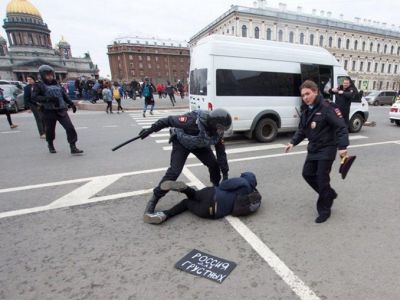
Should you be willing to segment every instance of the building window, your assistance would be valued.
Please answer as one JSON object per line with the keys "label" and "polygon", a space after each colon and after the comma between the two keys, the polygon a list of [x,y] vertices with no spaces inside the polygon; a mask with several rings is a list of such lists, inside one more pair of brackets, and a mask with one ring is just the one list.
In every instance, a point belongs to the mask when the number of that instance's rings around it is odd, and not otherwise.
{"label": "building window", "polygon": [[134,66],[134,64],[132,63],[130,63],[130,67],[133,68]]}
{"label": "building window", "polygon": [[395,65],[394,70],[394,74],[397,74],[398,66],[399,65]]}
{"label": "building window", "polygon": [[371,62],[368,62],[367,67],[367,72],[370,72],[371,66]]}
{"label": "building window", "polygon": [[131,75],[134,76],[135,76],[135,70],[131,70]]}
{"label": "building window", "polygon": [[157,64],[156,68],[159,69],[160,69],[160,65]]}
{"label": "building window", "polygon": [[383,86],[383,81],[380,81],[379,84],[379,89],[381,90]]}
{"label": "building window", "polygon": [[155,58],[156,63],[157,62],[159,61],[159,57],[157,55]]}
{"label": "building window", "polygon": [[400,55],[400,46],[398,46],[397,53],[397,55]]}
{"label": "building window", "polygon": [[373,50],[373,43],[371,41],[370,46],[370,50],[368,51],[372,52]]}
{"label": "building window", "polygon": [[378,63],[375,63],[374,72],[376,73],[378,69]]}
{"label": "building window", "polygon": [[345,60],[344,63],[344,69],[347,70],[348,64],[348,60]]}
{"label": "building window", "polygon": [[149,56],[147,56],[147,61],[150,61],[151,59],[151,57]]}
{"label": "building window", "polygon": [[259,28],[257,27],[255,27],[255,30],[254,35],[256,39],[259,39]]}
{"label": "building window", "polygon": [[242,27],[242,37],[247,37],[247,27],[248,26],[244,25]]}
{"label": "building window", "polygon": [[321,35],[319,39],[319,46],[322,47],[323,47],[324,37]]}
{"label": "building window", "polygon": [[362,72],[363,72],[363,62],[360,62],[359,71]]}
{"label": "building window", "polygon": [[380,51],[380,44],[378,44],[377,47],[377,53],[381,52]]}
{"label": "building window", "polygon": [[294,33],[291,31],[289,34],[289,41],[290,43],[294,43]]}
{"label": "building window", "polygon": [[267,29],[266,38],[267,40],[271,40],[272,38],[272,32],[270,28]]}
{"label": "building window", "polygon": [[[347,39],[346,42],[346,48],[347,50],[350,49],[350,39]],[[340,47],[339,46],[339,48],[340,48]]]}
{"label": "building window", "polygon": [[358,50],[358,42],[357,39],[354,43],[354,50]]}
{"label": "building window", "polygon": [[278,38],[279,42],[282,42],[283,40],[283,31],[281,30],[279,30],[278,34]]}
{"label": "building window", "polygon": [[382,63],[381,69],[381,73],[384,73],[385,63]]}
{"label": "building window", "polygon": [[139,61],[142,61],[142,56],[140,54],[138,57]]}
{"label": "building window", "polygon": [[337,48],[339,48],[340,50],[341,46],[341,38],[338,38],[337,44]]}
{"label": "building window", "polygon": [[301,33],[300,36],[300,44],[304,44],[304,33]]}
{"label": "building window", "polygon": [[375,90],[376,86],[376,81],[373,81],[373,90]]}
{"label": "building window", "polygon": [[395,90],[396,84],[397,83],[393,82],[392,89],[393,90]]}
{"label": "building window", "polygon": [[310,35],[310,39],[309,43],[310,45],[314,45],[314,34],[312,34]]}
{"label": "building window", "polygon": [[117,56],[117,60],[120,61],[121,60],[120,56]]}
{"label": "building window", "polygon": [[391,46],[391,50],[390,54],[392,54],[393,56],[394,50],[394,46]]}
{"label": "building window", "polygon": [[143,69],[143,63],[139,63],[139,68],[142,69]]}
{"label": "building window", "polygon": [[360,91],[361,87],[361,83],[362,83],[360,79],[358,82],[358,88]]}
{"label": "building window", "polygon": [[388,74],[392,73],[391,72],[391,64],[389,64],[388,67]]}
{"label": "building window", "polygon": [[366,44],[365,40],[362,44],[362,51],[365,51]]}
{"label": "building window", "polygon": [[386,89],[389,89],[389,80],[386,85]]}
{"label": "building window", "polygon": [[352,61],[352,71],[355,71],[356,63],[356,61]]}
{"label": "building window", "polygon": [[333,38],[331,37],[329,37],[329,47],[332,48],[333,44]]}
{"label": "building window", "polygon": [[131,55],[129,55],[129,60],[133,60],[133,56]]}
{"label": "building window", "polygon": [[387,50],[387,45],[385,43],[384,48],[384,54],[386,54]]}
{"label": "building window", "polygon": [[152,68],[151,64],[146,65],[148,66],[148,69],[151,69]]}

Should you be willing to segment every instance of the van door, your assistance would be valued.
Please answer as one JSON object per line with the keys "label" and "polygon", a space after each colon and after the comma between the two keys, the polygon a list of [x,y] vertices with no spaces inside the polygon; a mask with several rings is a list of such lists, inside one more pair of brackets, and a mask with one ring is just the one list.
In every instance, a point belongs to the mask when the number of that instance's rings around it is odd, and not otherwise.
{"label": "van door", "polygon": [[319,86],[321,95],[326,99],[331,99],[331,94],[330,96],[329,90],[333,85],[333,67],[327,65],[305,64],[301,64],[301,71],[302,83],[306,80],[311,80],[315,82]]}
{"label": "van door", "polygon": [[207,93],[208,94],[207,88],[208,88],[208,68],[203,68],[201,69],[197,69],[191,70],[190,75],[190,87],[189,91],[190,103],[190,111],[201,109],[208,109]]}

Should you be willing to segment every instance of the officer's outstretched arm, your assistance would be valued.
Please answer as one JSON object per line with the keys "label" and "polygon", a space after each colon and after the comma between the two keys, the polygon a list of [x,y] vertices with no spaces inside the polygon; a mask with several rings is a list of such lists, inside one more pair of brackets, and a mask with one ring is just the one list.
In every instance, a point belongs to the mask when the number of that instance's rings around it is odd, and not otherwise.
{"label": "officer's outstretched arm", "polygon": [[220,140],[215,146],[217,157],[217,161],[222,173],[224,181],[226,179],[228,179],[229,167],[227,159],[226,151],[225,150],[225,146],[223,138],[220,139]]}

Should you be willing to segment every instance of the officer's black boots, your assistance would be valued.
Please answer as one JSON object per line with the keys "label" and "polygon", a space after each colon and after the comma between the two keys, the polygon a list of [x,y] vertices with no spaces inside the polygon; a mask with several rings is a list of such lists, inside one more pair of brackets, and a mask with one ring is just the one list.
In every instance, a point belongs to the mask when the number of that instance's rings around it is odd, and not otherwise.
{"label": "officer's black boots", "polygon": [[330,216],[330,214],[325,214],[327,215],[320,215],[315,219],[315,223],[322,223],[326,221],[327,221],[327,220]]}
{"label": "officer's black boots", "polygon": [[74,143],[70,144],[71,155],[72,154],[82,154],[84,151],[77,148],[75,144],[76,143]]}
{"label": "officer's black boots", "polygon": [[184,182],[176,181],[164,181],[160,186],[163,191],[171,191],[181,192],[187,189],[188,187]]}
{"label": "officer's black boots", "polygon": [[144,214],[153,214],[156,206],[160,198],[156,196],[153,194],[152,198],[149,201],[146,206]]}
{"label": "officer's black boots", "polygon": [[53,154],[56,153],[56,150],[54,146],[53,142],[48,142],[48,144],[49,152]]}

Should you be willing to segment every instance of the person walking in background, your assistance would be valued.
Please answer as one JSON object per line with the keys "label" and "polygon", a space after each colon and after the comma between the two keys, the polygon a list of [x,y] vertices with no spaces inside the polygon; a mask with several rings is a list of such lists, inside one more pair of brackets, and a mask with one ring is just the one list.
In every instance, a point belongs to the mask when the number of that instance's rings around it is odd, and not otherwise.
{"label": "person walking in background", "polygon": [[6,113],[7,120],[11,129],[17,128],[19,126],[14,124],[13,124],[10,113],[7,107],[8,103],[8,102],[5,98],[4,94],[4,90],[0,88],[0,112],[4,111],[5,115]]}
{"label": "person walking in background", "polygon": [[41,140],[46,138],[45,131],[45,127],[42,113],[40,110],[40,105],[36,102],[32,101],[32,94],[36,80],[33,76],[27,76],[27,83],[29,84],[24,87],[24,102],[26,109],[30,109],[34,116],[37,126]]}
{"label": "person walking in background", "polygon": [[168,95],[171,102],[174,107],[176,103],[176,102],[174,94],[177,90],[175,86],[171,85],[172,84],[168,81],[167,80],[166,92]]}
{"label": "person walking in background", "polygon": [[135,100],[136,100],[136,92],[139,92],[140,88],[140,85],[138,81],[135,80],[137,79],[133,79],[131,83],[132,91],[132,99]]}
{"label": "person walking in background", "polygon": [[150,114],[153,115],[154,105],[155,104],[154,101],[153,92],[155,91],[155,87],[154,86],[150,81],[148,77],[145,77],[145,80],[142,87],[142,94],[145,98],[144,103],[145,101],[144,106],[143,117],[146,117],[147,106],[151,105]]}
{"label": "person walking in background", "polygon": [[123,95],[123,91],[122,87],[119,86],[118,82],[114,82],[113,93],[113,97],[116,101],[118,106],[117,111],[118,115],[120,110],[123,112],[124,112],[124,110],[121,105],[121,100]]}
{"label": "person walking in background", "polygon": [[179,91],[182,101],[184,98],[184,86],[182,82],[180,81],[182,80],[178,80],[177,85],[177,90]]}
{"label": "person walking in background", "polygon": [[104,85],[104,87],[102,91],[103,100],[105,101],[107,105],[106,110],[107,115],[108,113],[113,114],[112,109],[112,104],[113,96],[110,87],[110,82],[106,81]]}
{"label": "person walking in background", "polygon": [[159,96],[159,99],[163,98],[162,97],[162,87],[161,83],[158,83],[156,87],[157,92]]}

